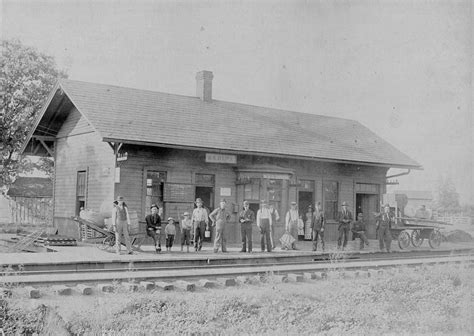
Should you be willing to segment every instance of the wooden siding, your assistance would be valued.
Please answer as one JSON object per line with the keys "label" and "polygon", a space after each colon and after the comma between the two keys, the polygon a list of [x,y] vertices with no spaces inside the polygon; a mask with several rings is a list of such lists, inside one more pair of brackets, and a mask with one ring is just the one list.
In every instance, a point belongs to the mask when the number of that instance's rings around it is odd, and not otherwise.
{"label": "wooden siding", "polygon": [[[111,206],[114,198],[114,155],[112,150],[109,145],[101,140],[97,133],[93,132],[88,134],[72,135],[57,140],[56,160],[55,164],[56,168],[54,202],[54,211],[55,225],[60,226],[71,226],[70,222],[63,219],[76,215],[76,194],[77,172],[87,170],[86,201],[85,207],[99,212],[103,206]],[[71,234],[66,227],[60,228]],[[62,225],[59,223],[67,223]]]}
{"label": "wooden siding", "polygon": [[93,128],[87,121],[81,113],[74,107],[73,107],[70,112],[68,116],[57,134],[57,138],[61,138],[69,136],[84,134],[94,132]]}
{"label": "wooden siding", "polygon": [[[142,221],[149,210],[144,208],[145,201],[146,171],[151,170],[163,171],[167,173],[167,182],[193,184],[195,173],[215,174],[214,205],[217,206],[221,197],[219,188],[231,188],[231,197],[225,197],[228,201],[228,208],[232,215],[232,221],[227,231],[230,241],[235,242],[240,241],[240,226],[237,222],[236,216],[243,200],[243,185],[236,185],[237,174],[235,165],[205,163],[205,152],[158,148],[141,148],[134,146],[124,146],[122,150],[128,152],[128,160],[120,162],[120,183],[116,183],[115,196],[124,195],[130,208],[137,211],[139,217]],[[323,200],[322,184],[325,179],[339,182],[338,199],[338,207],[344,201],[348,202],[350,209],[354,211],[355,200],[354,183],[362,181],[381,184],[381,192],[385,189],[384,183],[387,169],[383,168],[367,166],[358,166],[302,160],[285,159],[245,156],[239,156],[237,167],[249,167],[253,165],[272,165],[295,170],[296,179],[310,180],[315,182],[314,198],[316,202]],[[185,211],[190,211],[194,208],[192,203],[171,203],[165,204],[164,217],[181,215]],[[287,204],[292,201],[297,201],[298,185],[287,186],[282,197],[282,203]],[[275,227],[275,239],[278,240],[284,229],[284,219],[287,208],[280,210],[280,220]],[[330,221],[328,225],[327,240],[334,240],[337,236],[337,225],[336,221]],[[256,231],[253,239],[258,243],[260,236]]]}

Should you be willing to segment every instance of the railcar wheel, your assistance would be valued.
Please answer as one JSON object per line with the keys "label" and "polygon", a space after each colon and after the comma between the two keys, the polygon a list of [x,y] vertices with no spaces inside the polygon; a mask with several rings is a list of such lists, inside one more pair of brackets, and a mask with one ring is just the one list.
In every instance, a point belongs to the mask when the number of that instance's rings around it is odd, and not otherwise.
{"label": "railcar wheel", "polygon": [[437,248],[440,246],[442,238],[442,236],[439,230],[434,230],[430,233],[429,240],[429,244],[431,248]]}
{"label": "railcar wheel", "polygon": [[418,247],[421,246],[424,240],[425,239],[421,237],[421,231],[419,230],[413,230],[412,234],[411,235],[411,242],[414,247]]}
{"label": "railcar wheel", "polygon": [[406,231],[405,230],[400,232],[398,238],[398,242],[399,248],[403,250],[404,249],[408,248],[410,244],[410,234]]}
{"label": "railcar wheel", "polygon": [[101,249],[106,250],[112,248],[115,244],[115,237],[113,236],[108,236],[104,238],[101,245]]}

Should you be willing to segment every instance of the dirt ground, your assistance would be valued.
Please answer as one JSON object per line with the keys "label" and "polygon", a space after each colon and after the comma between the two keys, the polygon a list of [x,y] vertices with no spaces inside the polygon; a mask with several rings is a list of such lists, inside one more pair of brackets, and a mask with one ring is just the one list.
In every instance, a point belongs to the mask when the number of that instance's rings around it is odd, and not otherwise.
{"label": "dirt ground", "polygon": [[[38,300],[28,300],[15,296],[9,299],[10,320],[4,327],[7,331],[34,329],[42,334],[61,335],[173,335],[177,334],[200,335],[239,335],[243,334],[260,335],[381,335],[390,334],[421,335],[474,335],[474,270],[464,265],[443,265],[417,269],[403,268],[391,274],[385,273],[376,277],[347,279],[339,278],[337,274],[326,280],[312,280],[301,283],[277,283],[275,275],[267,274],[264,283],[244,285],[232,288],[198,289],[194,292],[127,292],[118,286],[115,293],[102,293],[87,297],[78,295],[63,297],[48,294]],[[12,316],[16,316],[20,322],[14,325]]]}

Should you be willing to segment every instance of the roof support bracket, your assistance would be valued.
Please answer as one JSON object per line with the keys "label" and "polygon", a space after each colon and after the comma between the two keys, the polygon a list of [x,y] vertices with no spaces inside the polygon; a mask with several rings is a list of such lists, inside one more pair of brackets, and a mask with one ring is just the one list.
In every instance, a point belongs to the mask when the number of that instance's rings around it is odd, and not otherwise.
{"label": "roof support bracket", "polygon": [[50,148],[42,138],[37,139],[39,140],[39,141],[43,146],[51,157],[54,157],[54,150]]}
{"label": "roof support bracket", "polygon": [[407,175],[411,172],[411,169],[409,169],[405,172],[404,172],[397,174],[384,177],[387,179],[387,180],[391,178]]}

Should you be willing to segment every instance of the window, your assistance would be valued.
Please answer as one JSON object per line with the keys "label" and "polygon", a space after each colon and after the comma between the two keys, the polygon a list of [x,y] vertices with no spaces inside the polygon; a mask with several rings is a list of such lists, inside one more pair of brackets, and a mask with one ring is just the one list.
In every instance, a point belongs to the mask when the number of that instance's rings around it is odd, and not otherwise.
{"label": "window", "polygon": [[156,204],[160,207],[162,207],[163,201],[163,187],[166,180],[166,172],[154,171],[147,171],[146,186],[146,204],[145,204],[147,211],[151,206],[152,204]]}
{"label": "window", "polygon": [[79,215],[80,211],[84,209],[85,209],[86,201],[86,197],[87,175],[87,171],[79,171],[77,172],[76,193],[76,215]]}
{"label": "window", "polygon": [[196,181],[196,185],[210,185],[214,186],[215,182],[215,176],[210,174],[201,174],[197,173],[195,177]]}
{"label": "window", "polygon": [[338,208],[338,182],[332,181],[325,181],[323,184],[323,190],[324,208],[325,218],[329,220],[334,220],[337,218]]}
{"label": "window", "polygon": [[251,180],[250,178],[250,183],[244,185],[244,199],[247,200],[258,200],[259,202],[260,196],[260,179],[256,178],[252,178]]}

